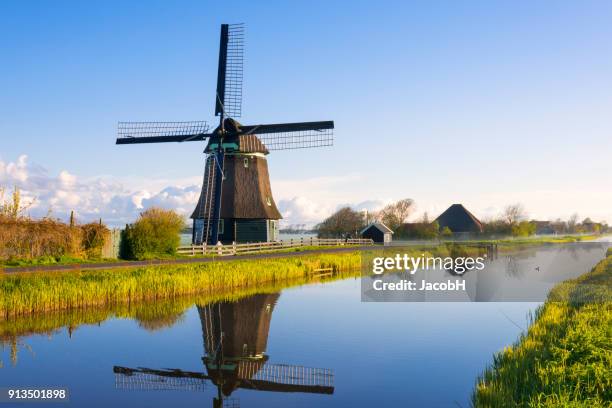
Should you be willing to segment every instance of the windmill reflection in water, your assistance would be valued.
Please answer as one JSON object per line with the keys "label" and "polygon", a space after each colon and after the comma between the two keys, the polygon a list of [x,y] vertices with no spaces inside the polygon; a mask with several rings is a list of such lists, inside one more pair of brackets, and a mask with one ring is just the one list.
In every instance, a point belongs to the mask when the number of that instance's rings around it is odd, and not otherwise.
{"label": "windmill reflection in water", "polygon": [[295,392],[325,394],[334,394],[333,372],[329,369],[280,364],[270,364],[265,353],[273,310],[280,293],[255,295],[236,302],[221,302],[197,307],[202,327],[205,355],[202,359],[207,372],[193,372],[174,369],[129,368],[117,366],[113,367],[116,377],[116,387],[122,389],[203,391],[211,382],[217,389],[217,397],[213,399],[213,407],[239,407],[237,398],[228,398],[238,388],[262,391],[279,392]]}

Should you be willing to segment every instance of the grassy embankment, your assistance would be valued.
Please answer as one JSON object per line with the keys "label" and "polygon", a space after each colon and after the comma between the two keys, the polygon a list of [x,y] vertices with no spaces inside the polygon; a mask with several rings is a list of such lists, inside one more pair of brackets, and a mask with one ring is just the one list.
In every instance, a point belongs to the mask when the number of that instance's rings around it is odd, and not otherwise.
{"label": "grassy embankment", "polygon": [[[295,257],[261,259],[255,260],[231,260],[220,263],[198,263],[136,267],[93,271],[46,272],[0,275],[0,319],[40,312],[126,303],[152,299],[167,299],[190,294],[206,293],[210,294],[258,287],[263,284],[288,282],[292,280],[307,278],[321,269],[330,269],[334,272],[354,271],[355,275],[360,275],[361,255],[358,251],[330,254],[305,254]],[[412,247],[409,251],[413,257],[425,254],[433,256],[465,256],[479,253],[479,248],[450,245],[440,245],[436,247]]]}
{"label": "grassy embankment", "polygon": [[515,344],[495,356],[491,368],[485,371],[479,380],[473,395],[474,407],[612,407],[612,249],[608,249],[607,257],[590,272],[578,278],[561,283],[552,290],[547,301],[537,311],[529,329]]}
{"label": "grassy embankment", "polygon": [[337,271],[357,270],[360,266],[360,254],[356,252],[339,254],[329,254],[244,261],[239,260],[220,263],[207,263],[164,266],[152,266],[82,272],[46,273],[35,273],[0,276],[0,318],[39,312],[133,302],[141,300],[174,298],[183,295],[201,293],[213,293],[259,286],[265,283],[284,282],[302,278],[315,274],[317,270],[330,268]]}

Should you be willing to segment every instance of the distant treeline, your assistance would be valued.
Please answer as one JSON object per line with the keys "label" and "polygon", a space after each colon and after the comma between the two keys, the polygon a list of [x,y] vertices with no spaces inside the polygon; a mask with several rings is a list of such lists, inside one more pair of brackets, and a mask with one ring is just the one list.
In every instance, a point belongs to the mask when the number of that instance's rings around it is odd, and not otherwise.
{"label": "distant treeline", "polygon": [[[381,222],[394,231],[394,239],[434,239],[451,237],[457,232],[451,230],[447,227],[442,227],[435,221],[430,221],[427,213],[424,213],[421,219],[415,222],[405,222],[412,213],[414,208],[414,202],[410,199],[404,199],[388,205],[378,212],[356,211],[348,207],[341,208],[315,227],[318,236],[327,238],[348,237],[357,237],[363,228],[373,222]],[[567,220],[545,221],[529,220],[526,212],[521,204],[513,204],[505,207],[502,213],[498,216],[481,222],[483,231],[474,235],[489,237],[525,237],[533,235],[596,234],[612,232],[612,228],[605,223],[594,222],[589,218],[579,221],[576,213]]]}

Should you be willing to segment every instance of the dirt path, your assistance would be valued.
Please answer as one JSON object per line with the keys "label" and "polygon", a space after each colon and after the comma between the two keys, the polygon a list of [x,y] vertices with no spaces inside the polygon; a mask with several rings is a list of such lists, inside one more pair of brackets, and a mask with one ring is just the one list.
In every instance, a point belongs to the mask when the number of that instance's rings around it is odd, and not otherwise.
{"label": "dirt path", "polygon": [[367,250],[376,248],[376,246],[368,245],[370,246],[357,246],[311,250],[307,250],[296,252],[286,252],[228,256],[216,256],[205,258],[184,258],[164,260],[132,261],[124,261],[81,264],[51,265],[43,265],[0,268],[0,271],[6,274],[11,274],[29,272],[54,272],[95,270],[158,265],[167,265],[216,262],[223,262],[239,260],[251,260],[275,258],[284,258],[315,254],[336,253]]}

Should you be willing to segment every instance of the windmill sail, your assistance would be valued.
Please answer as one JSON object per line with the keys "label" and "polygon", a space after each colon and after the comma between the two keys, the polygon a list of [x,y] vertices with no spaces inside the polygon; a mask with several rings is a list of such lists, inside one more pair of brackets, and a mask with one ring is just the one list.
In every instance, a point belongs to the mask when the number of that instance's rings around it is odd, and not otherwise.
{"label": "windmill sail", "polygon": [[256,134],[268,150],[283,150],[332,146],[334,139],[333,128],[334,130],[334,121],[321,121],[319,122],[309,122],[289,123],[247,126],[242,126],[241,131],[246,134]]}
{"label": "windmill sail", "polygon": [[211,135],[207,134],[210,128],[206,121],[185,121],[181,122],[119,122],[118,124],[116,144],[152,143],[169,142],[177,142],[203,140]]}
{"label": "windmill sail", "polygon": [[[301,366],[280,364],[260,364],[255,362],[257,371],[254,375],[249,368],[247,361],[243,361],[238,373],[238,388],[249,389],[272,392],[282,392],[289,393],[293,392],[323,394],[334,394],[333,373],[330,369],[305,367]],[[184,371],[177,369],[130,368],[115,366],[113,370],[115,374],[115,384],[117,389],[167,390],[204,391],[209,384],[210,376],[205,373]]]}
{"label": "windmill sail", "polygon": [[243,71],[244,37],[244,24],[222,24],[221,29],[217,86],[215,101],[215,115],[227,117],[241,117],[242,93]]}
{"label": "windmill sail", "polygon": [[134,390],[168,390],[191,391],[203,391],[207,388],[209,379],[205,374],[194,372],[188,372],[180,370],[156,370],[143,368],[133,369],[124,367],[114,366],[113,370],[115,374],[115,386],[117,389]]}

